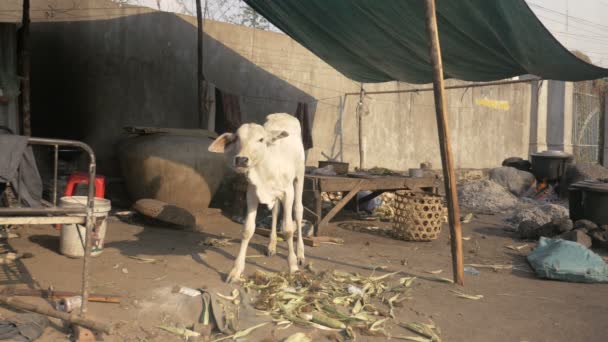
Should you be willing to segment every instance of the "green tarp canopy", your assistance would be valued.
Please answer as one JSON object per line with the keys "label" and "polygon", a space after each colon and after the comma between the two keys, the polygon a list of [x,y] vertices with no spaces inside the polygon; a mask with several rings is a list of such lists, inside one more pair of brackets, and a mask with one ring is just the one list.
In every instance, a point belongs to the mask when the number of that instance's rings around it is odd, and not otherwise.
{"label": "green tarp canopy", "polygon": [[[421,0],[244,0],[253,8],[277,27],[346,76],[360,82],[402,81],[412,83],[431,83],[432,76],[425,19],[425,2]],[[587,63],[572,54],[556,40],[538,19],[523,0],[436,0],[437,18],[445,77],[471,81],[490,81],[530,74],[546,79],[576,81],[608,77],[608,70]]]}

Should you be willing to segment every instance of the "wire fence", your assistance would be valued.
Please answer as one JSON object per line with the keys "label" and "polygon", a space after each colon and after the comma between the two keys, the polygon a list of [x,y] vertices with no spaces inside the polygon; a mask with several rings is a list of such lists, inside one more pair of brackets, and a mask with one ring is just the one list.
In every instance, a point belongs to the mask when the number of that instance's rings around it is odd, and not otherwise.
{"label": "wire fence", "polygon": [[600,160],[600,153],[604,151],[600,147],[600,135],[602,134],[601,123],[601,118],[603,115],[603,110],[599,93],[595,91],[592,82],[578,82],[574,84],[573,105],[573,150],[576,161],[598,163]]}

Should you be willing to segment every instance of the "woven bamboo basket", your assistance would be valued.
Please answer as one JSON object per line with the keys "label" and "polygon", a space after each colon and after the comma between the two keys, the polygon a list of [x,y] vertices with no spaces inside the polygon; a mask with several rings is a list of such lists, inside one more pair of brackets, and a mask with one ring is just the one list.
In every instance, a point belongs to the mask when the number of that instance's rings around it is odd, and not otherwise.
{"label": "woven bamboo basket", "polygon": [[393,220],[393,233],[395,238],[408,241],[431,241],[438,238],[443,223],[444,209],[442,198],[440,196],[426,193],[407,191],[397,191],[394,200],[395,214]]}

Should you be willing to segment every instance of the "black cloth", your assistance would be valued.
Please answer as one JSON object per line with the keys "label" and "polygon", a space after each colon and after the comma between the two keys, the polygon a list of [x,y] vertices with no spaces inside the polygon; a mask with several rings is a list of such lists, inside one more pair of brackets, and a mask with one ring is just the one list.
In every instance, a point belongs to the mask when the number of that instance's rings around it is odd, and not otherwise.
{"label": "black cloth", "polygon": [[234,133],[242,125],[242,112],[240,106],[240,101],[238,95],[231,94],[216,88],[216,125],[215,129],[217,133],[222,133],[229,132]]}
{"label": "black cloth", "polygon": [[37,167],[32,148],[28,144],[28,138],[23,136],[0,133],[0,183],[10,183],[13,190],[19,193],[24,204],[30,207],[41,207],[43,184]]}
{"label": "black cloth", "polygon": [[28,140],[27,137],[8,134],[0,134],[0,157],[2,162],[0,164],[0,182],[7,183],[11,182],[16,175],[23,156],[27,147]]}
{"label": "black cloth", "polygon": [[304,146],[304,149],[307,150],[313,147],[313,142],[309,116],[307,103],[298,103],[295,116],[300,122],[301,128],[302,141]]}
{"label": "black cloth", "polygon": [[23,341],[25,342],[34,341],[40,337],[49,323],[48,317],[39,314],[31,313],[25,313],[23,314],[18,314],[0,322],[0,341]]}

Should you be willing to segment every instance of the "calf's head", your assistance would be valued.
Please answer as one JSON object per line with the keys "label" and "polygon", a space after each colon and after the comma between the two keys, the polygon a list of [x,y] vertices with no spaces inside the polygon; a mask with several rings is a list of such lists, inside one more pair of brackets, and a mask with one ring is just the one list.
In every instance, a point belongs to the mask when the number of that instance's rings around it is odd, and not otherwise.
{"label": "calf's head", "polygon": [[246,173],[249,169],[254,167],[262,160],[266,157],[268,146],[272,145],[278,140],[288,136],[287,131],[268,131],[263,126],[256,124],[244,124],[238,129],[236,133],[225,133],[221,135],[209,146],[208,150],[211,152],[226,154],[232,162],[232,165],[236,172],[241,173]]}

